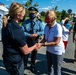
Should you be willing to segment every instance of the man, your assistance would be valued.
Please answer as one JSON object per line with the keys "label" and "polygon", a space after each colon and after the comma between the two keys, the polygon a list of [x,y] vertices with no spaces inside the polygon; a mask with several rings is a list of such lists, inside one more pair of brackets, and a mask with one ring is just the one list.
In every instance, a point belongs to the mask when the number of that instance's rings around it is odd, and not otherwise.
{"label": "man", "polygon": [[76,23],[75,23],[73,31],[73,42],[75,42],[75,48],[74,59],[73,63],[76,63]]}
{"label": "man", "polygon": [[[29,19],[25,20],[22,27],[23,28],[25,32],[24,33],[27,38],[27,42],[29,47],[34,45],[34,44],[38,42],[40,36],[44,34],[44,31],[42,22],[40,22],[40,21],[36,19],[36,16],[38,11],[35,7],[31,7],[27,10],[29,10]],[[35,70],[35,63],[37,51],[35,49],[33,52],[32,50],[31,57],[31,70],[34,74]],[[28,61],[28,56],[30,55],[26,55],[24,58],[24,64],[26,69],[27,62],[25,61]]]}

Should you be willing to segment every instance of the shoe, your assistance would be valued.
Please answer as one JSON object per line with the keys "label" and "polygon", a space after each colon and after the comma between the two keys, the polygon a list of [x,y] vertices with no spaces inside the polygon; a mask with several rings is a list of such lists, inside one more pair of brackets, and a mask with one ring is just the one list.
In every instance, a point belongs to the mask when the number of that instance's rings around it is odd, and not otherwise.
{"label": "shoe", "polygon": [[35,65],[31,65],[31,69],[30,69],[32,73],[35,73]]}

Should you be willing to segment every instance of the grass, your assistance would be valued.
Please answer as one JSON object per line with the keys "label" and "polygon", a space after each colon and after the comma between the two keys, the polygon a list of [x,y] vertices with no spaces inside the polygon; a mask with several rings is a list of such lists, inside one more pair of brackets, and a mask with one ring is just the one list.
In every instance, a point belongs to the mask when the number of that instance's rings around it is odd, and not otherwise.
{"label": "grass", "polygon": [[[41,16],[41,19],[44,23],[45,21],[45,17],[43,16]],[[60,23],[60,19],[57,19],[57,22]],[[20,22],[19,24],[21,27],[22,23],[22,22]],[[26,19],[30,18],[28,17],[24,18]]]}

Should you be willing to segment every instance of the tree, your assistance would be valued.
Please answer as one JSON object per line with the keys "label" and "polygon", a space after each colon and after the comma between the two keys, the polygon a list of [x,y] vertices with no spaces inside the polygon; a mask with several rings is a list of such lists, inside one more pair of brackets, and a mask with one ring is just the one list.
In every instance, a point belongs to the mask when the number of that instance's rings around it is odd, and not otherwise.
{"label": "tree", "polygon": [[26,9],[26,16],[28,16],[28,8],[32,6],[35,7],[39,6],[37,1],[35,4],[31,4],[33,3],[33,0],[28,0],[24,5]]}
{"label": "tree", "polygon": [[57,16],[57,22],[60,22],[61,16],[61,12],[58,11],[56,12]]}
{"label": "tree", "polygon": [[28,0],[24,5],[27,9],[32,6],[36,7],[39,6],[37,1],[35,4],[32,4],[33,0]]}
{"label": "tree", "polygon": [[43,16],[45,16],[45,12],[43,10],[40,14]]}
{"label": "tree", "polygon": [[69,14],[64,10],[62,10],[61,15],[61,19],[66,18],[64,17],[69,17]]}
{"label": "tree", "polygon": [[32,1],[34,0],[30,0],[28,1],[23,5],[28,9],[32,4]]}
{"label": "tree", "polygon": [[57,6],[54,8],[56,12],[58,10],[58,6]]}
{"label": "tree", "polygon": [[57,6],[54,8],[51,9],[57,11],[58,10],[58,6]]}
{"label": "tree", "polygon": [[32,6],[36,7],[39,6],[37,2]]}

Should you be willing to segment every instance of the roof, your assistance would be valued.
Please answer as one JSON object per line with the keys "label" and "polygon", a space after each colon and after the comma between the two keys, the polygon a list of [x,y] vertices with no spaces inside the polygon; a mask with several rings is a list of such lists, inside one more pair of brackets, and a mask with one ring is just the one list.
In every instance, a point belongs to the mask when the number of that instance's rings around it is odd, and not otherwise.
{"label": "roof", "polygon": [[5,11],[10,11],[4,6],[0,6],[0,10]]}

